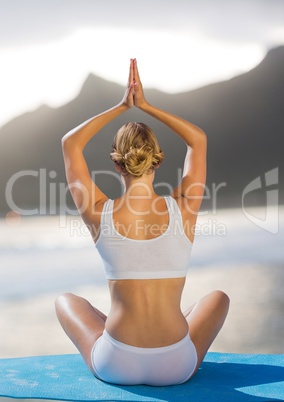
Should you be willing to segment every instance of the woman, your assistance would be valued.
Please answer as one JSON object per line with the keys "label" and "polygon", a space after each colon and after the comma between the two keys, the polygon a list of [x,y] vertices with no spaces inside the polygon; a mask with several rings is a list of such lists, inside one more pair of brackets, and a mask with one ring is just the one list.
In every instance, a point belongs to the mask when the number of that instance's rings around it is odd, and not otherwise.
{"label": "woman", "polygon": [[[74,201],[95,242],[103,261],[111,298],[111,309],[107,317],[83,298],[70,294],[64,294],[56,299],[56,309],[59,320],[66,333],[77,347],[89,368],[96,377],[107,382],[128,385],[134,384],[169,385],[185,382],[197,371],[208,349],[224,323],[229,307],[229,299],[222,291],[215,291],[204,297],[200,301],[183,313],[179,309],[194,236],[194,228],[204,189],[206,174],[206,137],[203,131],[191,123],[149,104],[145,98],[135,59],[131,59],[128,84],[122,101],[114,107],[90,119],[64,136],[62,142],[67,178]],[[188,151],[185,158],[183,179],[169,197],[158,196],[153,189],[155,170],[163,160],[163,154],[151,129],[141,123],[128,123],[119,130],[114,140],[111,158],[125,185],[125,193],[117,199],[111,201],[92,181],[82,152],[89,140],[107,124],[133,106],[161,121],[186,142]]]}

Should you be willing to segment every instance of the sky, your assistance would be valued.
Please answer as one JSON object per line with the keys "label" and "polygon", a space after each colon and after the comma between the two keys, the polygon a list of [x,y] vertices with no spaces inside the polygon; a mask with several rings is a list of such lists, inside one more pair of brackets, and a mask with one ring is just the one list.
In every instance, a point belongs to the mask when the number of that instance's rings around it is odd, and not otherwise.
{"label": "sky", "polygon": [[47,0],[0,0],[0,127],[16,116],[36,109],[44,103],[52,107],[59,107],[75,97],[89,73],[93,73],[103,78],[123,85],[127,82],[129,59],[133,57],[137,58],[143,85],[171,93],[188,91],[208,84],[225,80],[250,70],[259,64],[269,49],[284,44],[284,0],[167,0]]}

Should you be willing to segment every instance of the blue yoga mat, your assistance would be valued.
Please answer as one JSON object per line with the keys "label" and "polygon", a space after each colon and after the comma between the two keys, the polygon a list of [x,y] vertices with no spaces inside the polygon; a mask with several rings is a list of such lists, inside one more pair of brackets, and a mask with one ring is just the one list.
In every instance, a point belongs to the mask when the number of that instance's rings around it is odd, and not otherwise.
{"label": "blue yoga mat", "polygon": [[252,402],[271,401],[284,401],[284,355],[275,355],[227,354],[211,352],[207,354],[203,363],[194,377],[186,383],[181,385],[165,387],[135,386],[121,386],[108,384],[98,380],[90,373],[79,354],[64,355],[39,356],[22,358],[0,359],[0,396],[16,398],[28,398],[79,401],[165,401],[182,401],[205,402],[216,401],[221,402],[248,401]]}

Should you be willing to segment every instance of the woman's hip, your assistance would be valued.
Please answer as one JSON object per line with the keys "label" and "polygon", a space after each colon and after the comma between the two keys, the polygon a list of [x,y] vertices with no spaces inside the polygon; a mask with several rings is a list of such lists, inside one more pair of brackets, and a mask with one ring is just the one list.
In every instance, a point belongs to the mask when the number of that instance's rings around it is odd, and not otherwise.
{"label": "woman's hip", "polygon": [[197,357],[195,348],[188,334],[181,340],[173,344],[166,346],[151,348],[145,348],[129,345],[116,340],[105,330],[102,336],[96,342],[92,350],[92,364],[95,375],[100,379],[107,382],[124,385],[133,385],[144,384],[156,386],[162,386],[178,384],[185,382],[191,377],[195,370],[197,362]]}

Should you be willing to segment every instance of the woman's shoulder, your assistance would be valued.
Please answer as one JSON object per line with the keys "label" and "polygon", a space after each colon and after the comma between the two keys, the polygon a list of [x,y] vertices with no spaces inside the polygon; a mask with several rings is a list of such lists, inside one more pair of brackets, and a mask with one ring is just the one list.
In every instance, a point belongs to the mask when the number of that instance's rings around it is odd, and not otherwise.
{"label": "woman's shoulder", "polygon": [[88,214],[87,216],[82,214],[83,219],[86,224],[89,225],[96,225],[96,223],[99,227],[100,222],[100,218],[102,213],[105,208],[112,200],[106,197],[104,198],[99,200],[98,202],[94,204],[92,209]]}

